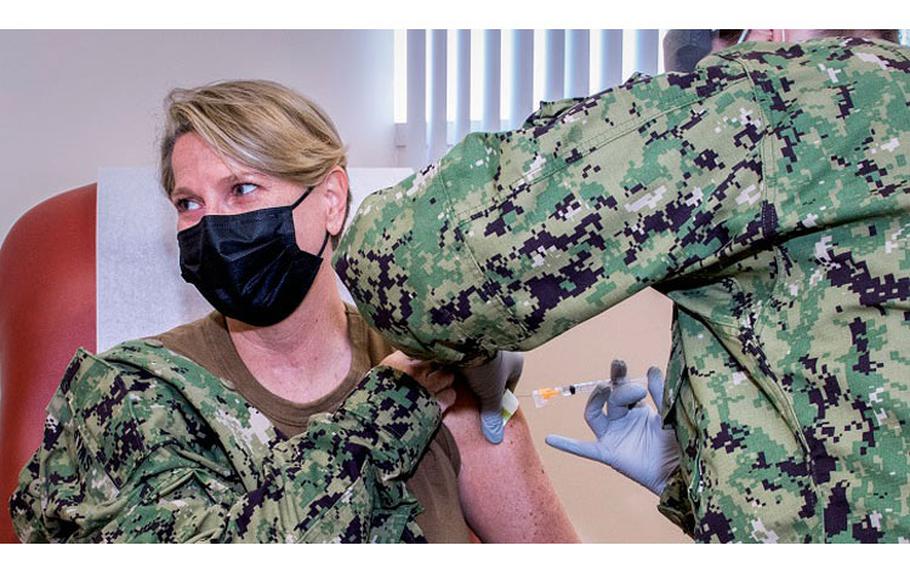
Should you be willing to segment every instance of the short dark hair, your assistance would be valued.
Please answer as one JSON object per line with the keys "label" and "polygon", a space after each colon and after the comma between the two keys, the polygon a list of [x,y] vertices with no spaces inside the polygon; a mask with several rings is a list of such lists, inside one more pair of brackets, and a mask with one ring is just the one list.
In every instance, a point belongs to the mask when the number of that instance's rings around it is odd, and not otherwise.
{"label": "short dark hair", "polygon": [[899,30],[895,29],[881,29],[877,30],[873,29],[858,29],[854,30],[838,29],[830,30],[818,30],[825,36],[848,36],[859,37],[876,38],[881,39],[895,43],[899,43]]}
{"label": "short dark hair", "polygon": [[[854,37],[864,37],[877,38],[896,43],[899,43],[899,30],[895,29],[880,30],[856,29],[829,29],[825,30],[816,30],[820,36],[831,37],[835,36]],[[726,44],[732,44],[737,42],[742,34],[743,29],[720,29],[717,36]]]}

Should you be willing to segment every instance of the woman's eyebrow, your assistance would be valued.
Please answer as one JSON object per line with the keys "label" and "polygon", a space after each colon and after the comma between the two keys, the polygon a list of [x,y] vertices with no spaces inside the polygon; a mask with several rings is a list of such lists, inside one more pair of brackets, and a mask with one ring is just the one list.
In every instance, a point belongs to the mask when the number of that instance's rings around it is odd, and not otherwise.
{"label": "woman's eyebrow", "polygon": [[[256,178],[261,180],[266,177],[264,175],[254,170],[239,170],[241,171],[234,172],[220,179],[217,183],[221,185],[229,183],[235,183],[244,179]],[[171,193],[170,196],[173,200],[176,197],[194,197],[198,194],[192,190],[183,186],[175,188]]]}
{"label": "woman's eyebrow", "polygon": [[258,178],[260,179],[264,177],[263,175],[253,170],[239,170],[241,171],[234,172],[230,175],[226,176],[219,181],[219,183],[234,182],[239,181],[244,178]]}
{"label": "woman's eyebrow", "polygon": [[182,186],[176,188],[171,192],[169,196],[172,202],[179,198],[187,197],[191,197],[195,196],[195,193],[187,188]]}

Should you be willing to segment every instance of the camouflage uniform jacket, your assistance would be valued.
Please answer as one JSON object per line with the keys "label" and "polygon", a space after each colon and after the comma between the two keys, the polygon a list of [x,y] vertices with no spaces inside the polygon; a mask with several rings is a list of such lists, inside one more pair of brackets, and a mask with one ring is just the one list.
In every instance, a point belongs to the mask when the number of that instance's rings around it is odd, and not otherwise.
{"label": "camouflage uniform jacket", "polygon": [[468,362],[500,349],[529,350],[645,288],[653,286],[674,300],[673,343],[663,404],[665,423],[674,427],[683,453],[680,467],[662,497],[660,510],[700,541],[895,541],[910,537],[910,252],[910,66],[907,49],[884,41],[829,38],[796,44],[747,43],[708,57],[692,73],[642,77],[590,97],[546,104],[517,131],[470,134],[437,163],[364,201],[333,262],[368,322],[410,354],[450,362]]}
{"label": "camouflage uniform jacket", "polygon": [[118,542],[389,542],[425,540],[414,519],[420,506],[400,479],[411,472],[440,421],[439,407],[412,378],[383,365],[370,371],[337,412],[313,416],[306,432],[288,439],[272,426],[268,419],[232,390],[232,386],[189,360],[164,348],[155,340],[126,342],[96,357],[80,349],[69,365],[59,389],[49,404],[43,443],[20,475],[19,486],[9,502],[14,526],[21,541]]}

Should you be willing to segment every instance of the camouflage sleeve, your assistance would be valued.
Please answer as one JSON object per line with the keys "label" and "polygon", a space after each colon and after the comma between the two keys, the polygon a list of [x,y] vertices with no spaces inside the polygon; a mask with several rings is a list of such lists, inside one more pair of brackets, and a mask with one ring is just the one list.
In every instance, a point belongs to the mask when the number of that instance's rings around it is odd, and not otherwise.
{"label": "camouflage sleeve", "polygon": [[695,538],[695,530],[696,522],[691,500],[688,495],[688,488],[678,466],[668,480],[658,502],[658,511],[690,537]]}
{"label": "camouflage sleeve", "polygon": [[394,345],[414,356],[462,365],[499,350],[529,350],[650,285],[693,278],[723,257],[739,254],[760,236],[764,213],[761,150],[762,114],[746,71],[738,62],[718,60],[694,73],[641,77],[590,97],[548,105],[515,131],[470,134],[439,161],[392,187],[369,196],[359,208],[333,259],[337,272],[349,288],[361,314]]}
{"label": "camouflage sleeve", "polygon": [[131,542],[226,542],[397,541],[420,537],[412,518],[419,511],[417,501],[405,491],[401,476],[412,470],[440,421],[439,407],[412,378],[386,366],[374,368],[337,412],[316,416],[305,433],[273,444],[256,472],[238,472],[231,468],[230,443],[219,439],[184,398],[162,381],[150,380],[134,369],[115,372],[101,360],[75,359],[50,406],[43,444],[21,474],[19,486],[9,505],[17,533],[22,541]]}

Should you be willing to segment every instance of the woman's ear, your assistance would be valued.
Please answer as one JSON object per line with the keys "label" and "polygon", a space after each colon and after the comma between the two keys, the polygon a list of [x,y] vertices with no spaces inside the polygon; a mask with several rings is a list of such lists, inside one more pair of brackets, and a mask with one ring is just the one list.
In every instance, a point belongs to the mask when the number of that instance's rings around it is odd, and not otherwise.
{"label": "woman's ear", "polygon": [[330,235],[335,236],[339,234],[343,229],[345,221],[349,189],[349,180],[345,169],[339,166],[335,166],[327,174],[324,181],[324,196],[328,207],[327,214],[326,229]]}

